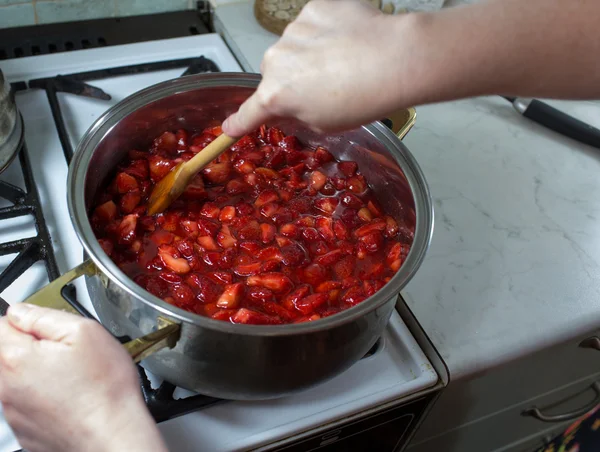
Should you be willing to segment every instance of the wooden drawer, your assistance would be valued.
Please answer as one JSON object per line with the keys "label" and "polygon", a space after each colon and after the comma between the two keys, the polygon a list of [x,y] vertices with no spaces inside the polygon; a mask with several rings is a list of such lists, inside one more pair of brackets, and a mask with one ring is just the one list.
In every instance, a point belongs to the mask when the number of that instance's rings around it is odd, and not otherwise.
{"label": "wooden drawer", "polygon": [[[523,412],[537,406],[543,415],[553,416],[573,412],[584,407],[592,408],[594,404],[600,404],[600,373],[593,377],[585,379],[552,392],[511,407],[496,414],[468,424],[423,442],[414,441],[408,449],[409,452],[429,452],[433,451],[456,452],[496,452],[507,450],[512,452],[519,450],[519,442],[529,438],[532,442],[537,437],[540,441],[546,433],[559,432],[572,423],[574,419],[563,419],[557,422],[545,422],[529,416],[524,416]],[[453,413],[449,411],[446,416],[452,417]]]}
{"label": "wooden drawer", "polygon": [[421,441],[495,413],[506,408],[554,390],[600,372],[600,350],[580,347],[581,342],[592,343],[600,348],[600,330],[559,345],[549,348],[467,380],[452,381],[443,392],[417,434],[416,441]]}

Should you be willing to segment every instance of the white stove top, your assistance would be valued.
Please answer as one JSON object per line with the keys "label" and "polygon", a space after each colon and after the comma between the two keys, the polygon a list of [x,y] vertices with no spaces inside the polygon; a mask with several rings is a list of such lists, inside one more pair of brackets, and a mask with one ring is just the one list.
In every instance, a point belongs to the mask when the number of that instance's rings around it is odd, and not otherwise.
{"label": "white stove top", "polygon": [[[226,402],[160,424],[160,428],[171,450],[180,452],[201,450],[214,451],[240,451],[259,447],[409,395],[436,383],[437,375],[398,315],[394,314],[383,338],[383,345],[376,354],[359,362],[340,376],[314,389],[283,399],[261,402]],[[67,167],[45,92],[40,89],[17,93],[17,103],[24,119],[27,145],[60,271],[64,272],[80,263],[83,251],[70,223],[66,202]],[[7,80],[11,82],[140,63],[203,56],[214,61],[222,71],[241,71],[240,67],[219,36],[213,34],[189,37],[3,61],[0,66]],[[91,81],[89,83],[102,89],[113,97],[111,101],[103,101],[67,94],[58,95],[73,148],[91,124],[108,108],[135,91],[182,74],[184,68]],[[38,263],[1,294],[8,303],[19,302],[48,282],[43,263]],[[0,220],[0,243],[35,235],[34,221]],[[0,452],[10,452],[19,448],[0,411]],[[0,179],[23,187],[19,163],[15,161]],[[94,312],[84,284],[81,279],[75,283],[79,300],[89,311]],[[0,257],[0,271],[6,267],[14,256]]]}

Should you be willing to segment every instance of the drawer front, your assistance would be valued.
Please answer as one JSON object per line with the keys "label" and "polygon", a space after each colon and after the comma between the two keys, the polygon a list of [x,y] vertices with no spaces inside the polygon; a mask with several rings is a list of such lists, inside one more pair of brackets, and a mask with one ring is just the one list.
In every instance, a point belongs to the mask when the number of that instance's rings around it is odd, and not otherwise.
{"label": "drawer front", "polygon": [[[560,431],[572,423],[575,419],[566,419],[565,414],[572,414],[585,408],[591,408],[596,404],[600,404],[600,374],[590,378],[584,379],[576,383],[504,410],[494,415],[455,429],[435,438],[421,442],[416,443],[407,450],[411,452],[427,452],[439,450],[446,452],[494,452],[502,450],[510,446],[509,451],[517,450],[510,445],[517,444],[525,438],[531,437],[543,439],[546,431]],[[538,408],[542,418],[551,417],[562,420],[555,422],[545,422],[530,416],[524,416],[523,412]]]}
{"label": "drawer front", "polygon": [[[569,342],[544,350],[476,376],[468,380],[450,381],[449,385],[443,392],[417,434],[417,440],[422,441],[463,425],[538,396],[600,372],[600,331],[596,331]],[[583,341],[588,348],[579,347]]]}

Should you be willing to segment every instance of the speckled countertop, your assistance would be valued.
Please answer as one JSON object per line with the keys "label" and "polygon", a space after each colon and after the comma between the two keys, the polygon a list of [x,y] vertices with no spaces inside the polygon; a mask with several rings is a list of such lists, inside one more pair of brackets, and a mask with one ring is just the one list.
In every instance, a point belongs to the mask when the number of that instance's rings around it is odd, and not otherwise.
{"label": "speckled countertop", "polygon": [[[436,224],[431,247],[421,269],[405,289],[404,297],[449,368],[452,379],[461,378],[587,332],[600,328],[600,152],[548,131],[517,114],[507,102],[499,98],[478,98],[464,101],[420,107],[416,125],[404,141],[423,169],[434,199]],[[216,12],[216,26],[247,71],[257,72],[264,52],[277,38],[263,29],[254,20],[250,3],[243,2],[220,6]],[[600,102],[551,102],[574,116],[600,127]]]}

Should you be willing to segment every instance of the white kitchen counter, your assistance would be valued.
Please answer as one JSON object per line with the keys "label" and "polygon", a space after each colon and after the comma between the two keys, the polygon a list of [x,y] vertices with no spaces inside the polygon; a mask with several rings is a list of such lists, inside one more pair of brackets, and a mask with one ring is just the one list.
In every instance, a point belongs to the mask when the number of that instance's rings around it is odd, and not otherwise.
{"label": "white kitchen counter", "polygon": [[[420,107],[416,125],[404,141],[421,166],[429,183],[435,204],[435,230],[431,247],[424,263],[403,294],[408,304],[446,363],[454,380],[481,371],[600,327],[600,151],[577,143],[534,124],[518,114],[501,98],[491,97]],[[216,11],[215,25],[247,71],[258,72],[263,53],[278,38],[260,27],[254,19],[250,2],[221,5]],[[600,128],[600,102],[551,102],[575,116]]]}

